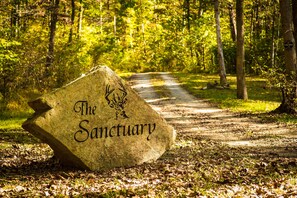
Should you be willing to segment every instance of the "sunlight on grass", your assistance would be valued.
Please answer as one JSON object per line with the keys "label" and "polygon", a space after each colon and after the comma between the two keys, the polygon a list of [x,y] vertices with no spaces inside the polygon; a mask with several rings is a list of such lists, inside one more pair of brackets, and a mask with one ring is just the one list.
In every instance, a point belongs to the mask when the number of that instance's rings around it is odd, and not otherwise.
{"label": "sunlight on grass", "polygon": [[275,102],[270,102],[257,100],[253,100],[243,101],[236,99],[227,99],[220,102],[222,103],[218,106],[222,108],[228,109],[234,112],[239,112],[254,113],[258,113],[267,112],[271,111],[275,109],[279,106],[279,103]]}
{"label": "sunlight on grass", "polygon": [[25,118],[12,118],[10,119],[0,120],[0,129],[6,129],[4,130],[11,129],[21,129],[21,127],[22,123],[27,119]]}
{"label": "sunlight on grass", "polygon": [[246,81],[247,81],[249,100],[245,101],[237,99],[236,96],[236,76],[228,76],[227,78],[230,85],[230,89],[210,89],[204,90],[201,88],[206,87],[207,83],[214,83],[214,81],[219,82],[219,75],[201,74],[197,74],[175,73],[174,75],[177,77],[184,87],[186,87],[191,93],[200,98],[204,98],[216,104],[221,108],[230,110],[236,112],[253,113],[257,113],[268,112],[273,110],[279,106],[280,102],[280,95],[277,89],[268,87],[265,79],[257,77],[247,77]]}
{"label": "sunlight on grass", "polygon": [[120,72],[116,72],[118,76],[119,76],[125,80],[129,80],[129,78],[135,73],[127,72],[123,72],[125,73]]}
{"label": "sunlight on grass", "polygon": [[3,149],[10,148],[11,147],[11,143],[4,142],[0,142],[0,150]]}
{"label": "sunlight on grass", "polygon": [[2,112],[0,115],[0,129],[3,130],[17,129],[21,129],[21,126],[24,121],[29,117],[30,117],[33,112],[33,110],[27,110],[29,111],[20,112],[16,111]]}

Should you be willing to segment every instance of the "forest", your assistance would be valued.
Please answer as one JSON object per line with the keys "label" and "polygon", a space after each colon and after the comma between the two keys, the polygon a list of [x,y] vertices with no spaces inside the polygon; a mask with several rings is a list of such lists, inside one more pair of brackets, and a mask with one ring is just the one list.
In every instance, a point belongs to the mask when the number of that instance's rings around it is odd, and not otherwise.
{"label": "forest", "polygon": [[[297,0],[291,0],[143,0],[0,0],[0,196],[7,197],[229,197],[297,197],[297,134],[297,66],[296,53],[297,30]],[[116,89],[104,84],[103,102],[118,122],[128,118],[124,110],[127,100],[126,85],[130,87],[177,133],[171,147],[157,160],[131,166],[92,171],[63,166],[57,154],[49,143],[52,136],[47,141],[21,128],[26,118],[48,112],[49,104],[44,110],[41,106],[29,109],[28,102],[59,89],[77,78],[87,76],[93,68],[104,68],[99,66],[107,66],[123,79]],[[83,119],[76,134],[81,135],[83,129],[89,142],[101,141],[103,126],[89,126],[89,120]],[[105,139],[130,138],[130,123],[128,138],[125,132],[126,124],[112,123],[103,123],[107,126]],[[148,142],[151,137],[137,134],[144,131],[153,137],[157,132],[152,133],[157,124],[131,124],[132,135],[135,125],[137,129],[133,137],[145,137]],[[90,103],[93,117],[103,109]],[[57,125],[62,128],[73,124],[62,119]]]}
{"label": "forest", "polygon": [[[29,96],[59,87],[76,78],[94,66],[105,65],[117,71],[124,72],[175,71],[193,73],[218,73],[222,61],[219,57],[223,56],[224,69],[226,74],[236,74],[236,50],[237,40],[236,15],[236,5],[234,1],[223,1],[215,7],[214,1],[208,0],[179,0],[174,2],[167,0],[98,0],[94,1],[84,0],[5,0],[0,2],[0,33],[1,37],[0,54],[0,82],[1,108],[6,110],[19,109]],[[283,80],[284,68],[284,46],[279,2],[275,0],[269,0],[245,1],[242,9],[244,30],[242,35],[244,40],[244,68],[246,75],[260,75],[271,80],[271,84],[280,87],[279,83]],[[296,28],[296,2],[292,1],[293,12]],[[218,54],[218,43],[222,51]],[[217,41],[217,35],[220,35],[220,42]],[[215,29],[219,25],[219,32]]]}

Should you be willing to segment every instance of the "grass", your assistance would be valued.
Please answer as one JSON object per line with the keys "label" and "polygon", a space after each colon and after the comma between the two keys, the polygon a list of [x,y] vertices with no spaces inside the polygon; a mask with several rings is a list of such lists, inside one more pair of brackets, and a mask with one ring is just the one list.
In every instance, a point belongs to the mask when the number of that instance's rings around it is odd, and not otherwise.
{"label": "grass", "polygon": [[[24,131],[0,130],[0,158],[3,162],[0,169],[0,196],[23,197],[42,196],[65,197],[156,197],[291,197],[297,195],[296,186],[297,158],[286,158],[268,153],[263,155],[260,148],[237,148],[224,145],[218,142],[187,134],[178,137],[176,142],[172,149],[168,151],[157,161],[127,168],[119,168],[97,172],[83,171],[62,167],[53,156],[52,150],[46,145],[41,143],[32,135]],[[279,105],[278,91],[271,89],[262,89],[265,84],[265,79],[257,78],[248,78],[249,94],[249,101],[236,100],[235,77],[227,76],[232,88],[225,90],[201,90],[207,83],[219,79],[213,75],[194,75],[177,73],[184,86],[197,96],[206,98],[220,106],[236,111],[253,112],[266,112],[272,109],[271,104]],[[4,125],[19,126],[32,112],[17,113],[9,112],[0,114],[0,126]],[[163,94],[164,81],[157,79],[152,81],[158,94]],[[253,132],[248,130],[246,135],[252,138]],[[294,115],[286,119],[293,123]],[[5,120],[10,120],[4,124]]]}
{"label": "grass", "polygon": [[[210,82],[219,81],[219,75],[201,74],[174,73],[175,77],[177,77],[184,87],[197,97],[207,99],[221,108],[230,110],[234,112],[258,114],[270,112],[279,106],[281,100],[280,91],[275,88],[271,88],[267,87],[267,80],[259,77],[246,77],[249,99],[246,101],[240,100],[236,98],[236,76],[227,76],[227,79],[230,85],[230,89],[213,89],[201,90]],[[7,130],[12,129],[17,129],[21,128],[21,124],[29,117],[32,112],[21,112],[14,110],[16,111],[0,113],[0,130],[3,129]],[[152,74],[152,82],[157,93],[167,98],[167,92],[163,88],[164,83],[161,79],[157,78],[157,75]],[[297,124],[297,120],[295,116],[285,115],[272,116],[271,114],[269,118],[277,119],[278,121],[285,122],[289,124]],[[119,76],[128,81],[133,73],[118,73]]]}
{"label": "grass", "polygon": [[24,111],[19,111],[13,110],[15,111],[9,111],[1,112],[0,115],[0,130],[6,130],[21,129],[21,126],[24,121],[34,112],[30,110]]}
{"label": "grass", "polygon": [[230,110],[234,112],[253,113],[259,113],[268,112],[273,110],[279,106],[281,100],[279,91],[274,88],[267,88],[267,84],[265,79],[258,77],[246,77],[249,100],[245,101],[236,98],[236,76],[228,76],[227,79],[230,85],[230,89],[208,89],[204,90],[201,88],[206,87],[207,83],[212,83],[215,81],[219,81],[219,77],[216,75],[197,74],[175,73],[174,75],[178,78],[182,85],[194,95],[198,97],[207,99],[211,102],[216,104],[221,108]]}
{"label": "grass", "polygon": [[275,109],[280,105],[281,99],[281,95],[280,90],[274,87],[269,87],[267,83],[267,79],[259,77],[254,76],[246,77],[246,81],[249,100],[245,101],[236,98],[236,76],[227,76],[228,83],[230,84],[230,89],[208,89],[204,90],[201,88],[206,87],[207,83],[214,83],[214,81],[219,82],[219,75],[202,74],[174,73],[174,76],[177,77],[180,82],[189,92],[198,97],[206,99],[223,109],[227,109],[233,112],[242,113],[257,114],[263,118],[288,124],[297,124],[297,119],[295,115],[279,114],[268,114]]}

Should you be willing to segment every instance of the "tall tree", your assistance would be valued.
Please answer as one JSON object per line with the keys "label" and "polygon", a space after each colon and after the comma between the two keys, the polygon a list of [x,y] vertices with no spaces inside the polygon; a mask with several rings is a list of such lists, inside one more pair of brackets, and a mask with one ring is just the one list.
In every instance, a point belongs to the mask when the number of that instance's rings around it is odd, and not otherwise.
{"label": "tall tree", "polygon": [[51,16],[50,27],[49,40],[48,53],[46,59],[46,74],[47,76],[50,75],[49,72],[51,66],[54,60],[54,47],[55,43],[56,27],[58,20],[58,16],[59,6],[60,0],[51,0]]}
{"label": "tall tree", "polygon": [[236,27],[236,22],[235,15],[233,7],[233,3],[231,2],[229,2],[228,5],[229,17],[230,29],[231,37],[234,42],[236,41],[237,34]]}
{"label": "tall tree", "polygon": [[227,84],[226,72],[224,60],[223,48],[221,32],[220,21],[219,1],[220,0],[214,0],[214,9],[215,13],[216,29],[217,40],[218,58],[219,67],[220,85],[222,86],[226,86]]}
{"label": "tall tree", "polygon": [[73,38],[73,29],[75,21],[75,9],[76,11],[75,4],[75,0],[71,0],[71,25],[70,29],[69,38],[68,42],[71,43]]}
{"label": "tall tree", "polygon": [[83,12],[84,12],[83,2],[84,1],[80,0],[79,3],[78,19],[77,34],[79,38],[82,30]]}
{"label": "tall tree", "polygon": [[236,63],[237,83],[237,98],[240,99],[246,100],[248,99],[248,95],[246,85],[245,79],[244,64],[245,57],[244,46],[244,30],[243,11],[243,0],[236,0],[236,21],[237,33],[236,52]]}
{"label": "tall tree", "polygon": [[11,18],[11,37],[16,37],[18,34],[20,16],[19,16],[20,0],[14,0],[12,1]]}
{"label": "tall tree", "polygon": [[293,0],[292,2],[293,12],[293,16],[294,30],[294,34],[295,44],[296,54],[297,52],[297,44],[296,46],[297,40],[297,0]]}
{"label": "tall tree", "polygon": [[283,97],[281,105],[275,111],[281,113],[285,113],[296,114],[295,106],[296,108],[297,86],[297,78],[296,71],[297,73],[296,64],[296,52],[294,34],[294,29],[292,11],[292,5],[290,0],[280,0],[280,8],[282,28],[282,32],[284,43],[284,58],[286,73],[285,83],[282,88],[282,95]]}

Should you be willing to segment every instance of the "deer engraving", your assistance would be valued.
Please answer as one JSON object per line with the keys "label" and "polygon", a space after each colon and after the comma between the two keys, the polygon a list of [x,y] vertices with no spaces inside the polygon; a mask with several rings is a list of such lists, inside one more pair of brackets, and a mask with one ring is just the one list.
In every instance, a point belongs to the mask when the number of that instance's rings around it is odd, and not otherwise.
{"label": "deer engraving", "polygon": [[121,82],[119,82],[120,88],[116,89],[118,90],[112,89],[111,90],[110,85],[106,85],[105,98],[108,104],[111,108],[115,109],[116,119],[120,116],[125,119],[128,118],[124,109],[124,107],[127,102],[127,97],[126,99],[127,93],[127,92],[124,86]]}

